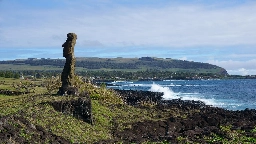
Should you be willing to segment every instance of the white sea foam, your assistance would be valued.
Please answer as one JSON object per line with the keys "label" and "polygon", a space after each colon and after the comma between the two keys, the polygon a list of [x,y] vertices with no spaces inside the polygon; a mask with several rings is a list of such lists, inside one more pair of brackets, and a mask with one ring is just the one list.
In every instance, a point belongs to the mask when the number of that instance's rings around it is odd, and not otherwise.
{"label": "white sea foam", "polygon": [[114,82],[110,82],[113,83],[134,83],[131,81],[112,81]]}
{"label": "white sea foam", "polygon": [[152,84],[130,84],[126,86],[132,87],[134,86],[145,87],[151,87]]}
{"label": "white sea foam", "polygon": [[169,87],[163,87],[159,85],[154,83],[149,90],[149,91],[158,92],[162,92],[164,93],[163,98],[164,99],[166,100],[171,99],[178,99],[180,98],[182,100],[188,100],[201,101],[205,103],[206,105],[210,105],[214,106],[219,105],[216,101],[215,99],[208,99],[202,98],[201,99],[200,94],[196,93],[176,93],[172,91]]}
{"label": "white sea foam", "polygon": [[156,92],[163,92],[164,93],[163,98],[166,99],[175,99],[179,98],[176,93],[175,93],[170,89],[167,87],[163,87],[157,84],[153,83],[151,86],[151,89],[150,87],[149,91]]}
{"label": "white sea foam", "polygon": [[228,100],[223,99],[219,100],[221,102],[219,102],[214,106],[218,107],[231,109],[236,110],[242,110],[245,108],[238,108],[244,105],[247,105],[245,103],[241,103],[234,100]]}

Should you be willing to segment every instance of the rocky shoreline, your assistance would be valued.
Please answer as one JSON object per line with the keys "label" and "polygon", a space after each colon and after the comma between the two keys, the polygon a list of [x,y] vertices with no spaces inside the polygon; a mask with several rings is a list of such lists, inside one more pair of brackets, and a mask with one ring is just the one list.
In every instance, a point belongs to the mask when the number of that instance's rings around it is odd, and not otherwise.
{"label": "rocky shoreline", "polygon": [[206,105],[200,101],[184,101],[179,99],[167,100],[162,100],[162,93],[154,92],[143,91],[121,90],[116,90],[121,96],[127,104],[143,108],[143,106],[139,106],[139,103],[147,101],[152,102],[155,104],[154,108],[160,111],[165,111],[168,109],[173,109],[180,112],[180,116],[175,116],[170,113],[169,118],[163,119],[157,121],[153,120],[149,120],[132,124],[131,128],[120,131],[116,129],[113,132],[114,139],[110,140],[104,140],[97,143],[114,143],[119,141],[123,141],[126,143],[140,143],[148,141],[153,142],[183,143],[189,142],[190,143],[210,143],[203,138],[217,135],[231,140],[233,136],[223,130],[226,128],[228,131],[237,130],[243,131],[244,136],[252,137],[256,138],[256,109],[247,109],[240,111],[232,111]]}

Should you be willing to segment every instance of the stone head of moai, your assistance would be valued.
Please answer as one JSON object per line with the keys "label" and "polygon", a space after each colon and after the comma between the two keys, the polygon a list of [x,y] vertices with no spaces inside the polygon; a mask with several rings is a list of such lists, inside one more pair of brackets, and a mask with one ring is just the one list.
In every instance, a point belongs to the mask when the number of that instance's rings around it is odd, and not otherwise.
{"label": "stone head of moai", "polygon": [[64,57],[66,58],[74,55],[74,47],[76,43],[77,37],[78,36],[74,33],[68,33],[67,35],[67,39],[65,43],[62,45],[63,49],[63,57]]}
{"label": "stone head of moai", "polygon": [[67,35],[68,39],[72,40],[73,39],[77,39],[77,35],[74,33],[68,33]]}

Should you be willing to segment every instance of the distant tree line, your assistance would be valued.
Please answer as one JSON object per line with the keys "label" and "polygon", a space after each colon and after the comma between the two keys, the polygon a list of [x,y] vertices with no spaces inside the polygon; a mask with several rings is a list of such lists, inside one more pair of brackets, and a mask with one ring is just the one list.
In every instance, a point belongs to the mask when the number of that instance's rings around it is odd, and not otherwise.
{"label": "distant tree line", "polygon": [[19,72],[11,71],[0,71],[0,77],[9,78],[19,78],[20,76]]}
{"label": "distant tree line", "polygon": [[[77,75],[82,76],[89,78],[91,78],[109,80],[123,79],[130,80],[138,80],[155,79],[194,79],[199,77],[210,78],[221,78],[224,76],[210,73],[207,74],[203,73],[195,74],[197,73],[182,72],[178,72],[162,71],[156,70],[136,71],[132,72],[122,71],[115,71],[117,70],[109,71],[100,70],[98,71],[80,71],[76,72]],[[24,77],[29,76],[31,76],[35,78],[45,78],[54,76],[61,75],[61,71],[49,71],[29,70],[24,70],[20,71],[0,71],[0,77],[11,78],[19,78],[23,75]]]}
{"label": "distant tree line", "polygon": [[31,70],[24,70],[20,71],[0,71],[0,77],[9,78],[15,78],[17,79],[21,77],[22,76],[32,76],[36,78],[39,78],[48,77],[60,75],[61,71],[47,71]]}
{"label": "distant tree line", "polygon": [[[100,70],[98,71],[80,71],[76,72],[77,75],[82,76],[88,78],[93,78],[97,80],[118,80],[122,79],[127,80],[162,80],[166,79],[183,80],[204,79],[220,79],[224,78],[237,79],[255,79],[256,77],[256,76],[251,76],[231,75],[223,76],[223,75],[212,73],[202,73],[180,72],[176,72],[164,71],[156,70],[136,71],[132,72],[124,71],[116,71],[118,70],[108,71]],[[32,76],[35,78],[47,78],[49,77],[61,75],[61,71],[51,71],[29,70],[23,70],[21,71],[0,71],[0,77],[11,78],[19,78],[23,75],[25,77]]]}
{"label": "distant tree line", "polygon": [[103,80],[111,79],[115,79],[136,80],[148,80],[153,79],[157,80],[172,79],[183,79],[183,80],[187,79],[191,79],[210,78],[221,78],[225,77],[221,75],[217,75],[213,73],[207,73],[209,74],[203,73],[199,73],[179,72],[161,71],[155,70],[137,71],[133,72],[121,71],[105,71],[101,70],[103,71],[88,71],[78,72],[78,74],[84,76],[89,77],[93,77],[96,79],[105,79]]}

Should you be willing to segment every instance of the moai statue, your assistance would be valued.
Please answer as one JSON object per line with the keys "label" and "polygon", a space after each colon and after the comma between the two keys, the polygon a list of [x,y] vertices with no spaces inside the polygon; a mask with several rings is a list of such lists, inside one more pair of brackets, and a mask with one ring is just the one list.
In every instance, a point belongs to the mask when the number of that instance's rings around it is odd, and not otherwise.
{"label": "moai statue", "polygon": [[62,86],[59,89],[58,94],[61,95],[77,95],[78,93],[78,92],[77,88],[74,87],[75,69],[75,65],[74,48],[76,43],[77,35],[74,33],[68,33],[66,42],[62,45],[63,49],[63,57],[67,58],[66,59],[65,65],[63,71],[61,75]]}

